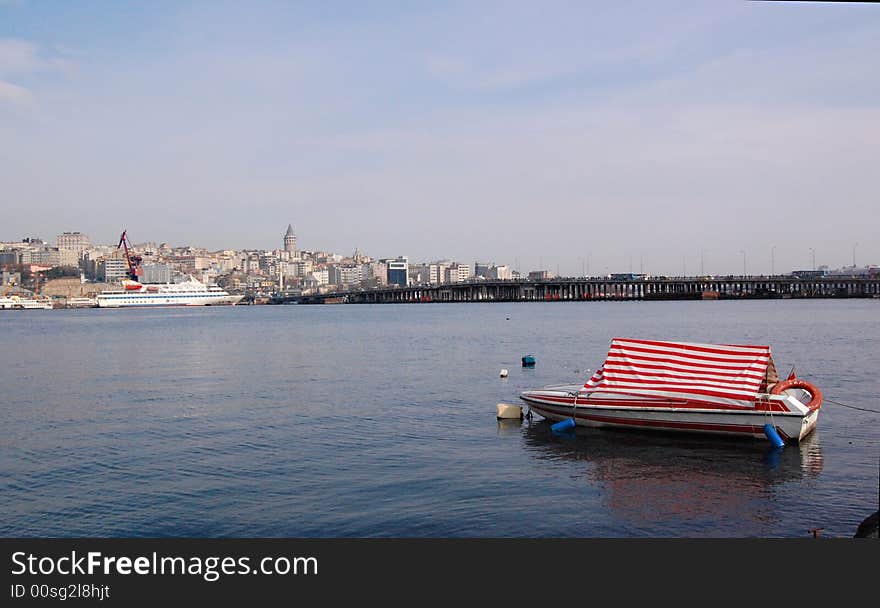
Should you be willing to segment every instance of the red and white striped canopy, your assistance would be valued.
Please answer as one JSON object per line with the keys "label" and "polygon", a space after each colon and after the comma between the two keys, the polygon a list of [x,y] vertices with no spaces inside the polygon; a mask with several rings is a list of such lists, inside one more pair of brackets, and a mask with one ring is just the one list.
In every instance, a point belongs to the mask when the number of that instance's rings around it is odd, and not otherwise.
{"label": "red and white striped canopy", "polygon": [[778,381],[769,346],[737,345],[720,345],[628,339],[613,339],[606,359],[603,365],[584,386],[586,392],[609,392],[659,398],[715,403],[737,406],[753,406],[759,393],[765,392],[768,384]]}

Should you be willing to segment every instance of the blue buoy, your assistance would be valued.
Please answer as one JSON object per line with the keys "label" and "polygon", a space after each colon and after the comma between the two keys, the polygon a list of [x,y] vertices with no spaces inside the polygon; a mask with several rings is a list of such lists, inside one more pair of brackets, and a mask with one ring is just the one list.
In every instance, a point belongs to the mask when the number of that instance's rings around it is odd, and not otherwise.
{"label": "blue buoy", "polygon": [[784,446],[785,444],[781,437],[779,435],[774,425],[769,423],[768,423],[763,426],[764,433],[770,441],[773,446],[779,448]]}
{"label": "blue buoy", "polygon": [[562,421],[556,423],[551,426],[551,430],[555,432],[561,432],[569,430],[575,428],[576,424],[574,418],[569,418]]}
{"label": "blue buoy", "polygon": [[522,367],[534,367],[536,362],[536,361],[533,355],[527,355],[522,357]]}

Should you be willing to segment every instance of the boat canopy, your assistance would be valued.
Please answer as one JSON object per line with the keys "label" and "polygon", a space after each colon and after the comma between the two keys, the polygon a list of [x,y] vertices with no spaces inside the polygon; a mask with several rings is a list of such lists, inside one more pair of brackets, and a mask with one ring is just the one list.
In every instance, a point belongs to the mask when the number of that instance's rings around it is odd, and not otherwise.
{"label": "boat canopy", "polygon": [[584,392],[618,393],[662,399],[681,399],[687,401],[753,407],[760,393],[767,393],[767,387],[779,381],[769,346],[739,345],[721,345],[614,338],[612,342],[605,362],[584,385]]}

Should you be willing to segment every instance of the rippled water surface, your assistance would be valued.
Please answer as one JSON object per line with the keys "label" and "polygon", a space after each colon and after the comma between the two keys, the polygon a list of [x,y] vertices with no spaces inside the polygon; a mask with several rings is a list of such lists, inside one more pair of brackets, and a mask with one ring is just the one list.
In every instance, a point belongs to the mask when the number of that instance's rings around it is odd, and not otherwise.
{"label": "rippled water surface", "polygon": [[[815,434],[775,456],[763,441],[724,440],[586,429],[572,436],[554,437],[545,421],[500,423],[494,418],[496,402],[517,403],[522,388],[582,381],[601,363],[613,336],[770,345],[781,374],[796,364],[798,375],[816,382],[831,399],[880,410],[880,302],[874,300],[785,301],[383,305],[375,306],[272,306],[150,310],[8,311],[0,313],[0,429],[0,532],[1,536],[494,537],[770,536],[803,537],[814,527],[826,536],[852,536],[859,522],[877,508],[880,416],[826,403]],[[535,354],[537,367],[523,370],[519,363],[523,354]],[[510,369],[509,379],[499,379],[500,368]]]}

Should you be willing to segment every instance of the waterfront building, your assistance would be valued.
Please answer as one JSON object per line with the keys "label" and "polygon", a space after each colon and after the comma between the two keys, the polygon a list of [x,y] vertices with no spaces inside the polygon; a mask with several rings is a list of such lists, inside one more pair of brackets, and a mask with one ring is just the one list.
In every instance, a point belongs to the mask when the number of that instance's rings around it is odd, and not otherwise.
{"label": "waterfront building", "polygon": [[314,281],[316,285],[329,285],[329,273],[327,269],[315,269],[310,272],[307,279]]}
{"label": "waterfront building", "polygon": [[217,268],[219,272],[224,273],[232,272],[237,266],[237,260],[226,252],[222,252],[219,257],[215,259],[212,265]]}
{"label": "waterfront building", "polygon": [[179,255],[174,257],[171,261],[177,270],[185,274],[190,274],[210,268],[212,264],[212,259],[203,255]]}
{"label": "waterfront building", "polygon": [[260,268],[260,264],[259,255],[253,254],[248,256],[244,262],[243,271],[249,274],[259,272]]}
{"label": "waterfront building", "polygon": [[209,269],[202,270],[199,276],[198,280],[202,283],[206,285],[215,285],[219,276],[218,271],[214,268],[207,268]]}
{"label": "waterfront building", "polygon": [[13,266],[22,264],[21,257],[21,252],[15,248],[10,250],[0,251],[0,266]]}
{"label": "waterfront building", "polygon": [[511,280],[511,270],[509,266],[505,265],[500,266],[493,264],[476,262],[474,268],[474,276],[488,280]]}
{"label": "waterfront building", "polygon": [[82,253],[71,249],[64,249],[58,248],[59,260],[59,265],[67,267],[77,267]]}
{"label": "waterfront building", "polygon": [[27,249],[21,252],[21,264],[33,264],[52,268],[60,266],[77,266],[79,259],[79,254],[71,250],[62,250],[56,247],[43,247],[34,249]]}
{"label": "waterfront building", "polygon": [[361,267],[356,265],[334,265],[329,267],[328,272],[328,276],[329,284],[336,285],[356,285],[360,283],[362,279],[361,271]]}
{"label": "waterfront building", "polygon": [[316,260],[321,263],[332,264],[337,264],[343,261],[344,257],[340,254],[335,254],[331,253],[321,252],[320,254],[316,254]]}
{"label": "waterfront building", "polygon": [[228,290],[239,290],[245,288],[247,281],[247,277],[240,272],[235,271],[217,278],[218,285]]}
{"label": "waterfront building", "polygon": [[97,266],[97,279],[103,282],[117,282],[128,277],[128,265],[126,260],[121,258],[105,258],[98,261]]}
{"label": "waterfront building", "polygon": [[115,248],[105,246],[101,247],[92,246],[81,254],[79,265],[86,278],[93,280],[99,280],[99,262],[104,259],[113,257],[115,254]]}
{"label": "waterfront building", "polygon": [[376,261],[369,264],[369,270],[366,277],[377,286],[383,286],[387,285],[387,264],[382,261]]}
{"label": "waterfront building", "polygon": [[390,285],[407,286],[409,283],[408,266],[408,258],[405,256],[400,256],[392,260],[387,260],[387,284]]}
{"label": "waterfront building", "polygon": [[432,284],[439,284],[445,282],[446,280],[447,269],[452,265],[450,261],[439,261],[429,264],[429,282]]}
{"label": "waterfront building", "polygon": [[548,280],[553,278],[553,273],[548,270],[540,270],[536,271],[530,271],[528,274],[528,280]]}
{"label": "waterfront building", "polygon": [[366,282],[371,280],[372,275],[371,271],[372,267],[372,263],[365,263],[367,262],[358,264],[360,280],[360,283],[363,284]]}
{"label": "waterfront building", "polygon": [[91,242],[88,236],[80,232],[77,231],[73,232],[64,232],[58,235],[56,239],[56,244],[59,249],[73,251],[79,254],[91,247]]}
{"label": "waterfront building", "polygon": [[172,268],[170,264],[148,263],[142,265],[143,271],[141,278],[141,283],[171,283],[172,279]]}
{"label": "waterfront building", "polygon": [[311,260],[304,260],[300,259],[289,263],[286,268],[286,275],[289,277],[305,277],[312,269],[313,265]]}
{"label": "waterfront building", "polygon": [[273,252],[262,252],[259,257],[259,268],[265,275],[275,276],[277,273],[278,259]]}
{"label": "waterfront building", "polygon": [[454,283],[465,282],[473,276],[471,265],[455,263],[446,268],[444,282],[449,283]]}
{"label": "waterfront building", "polygon": [[431,283],[431,264],[422,263],[420,264],[411,264],[409,267],[409,279],[412,284],[417,285],[421,285]]}
{"label": "waterfront building", "polygon": [[332,285],[340,285],[340,286],[345,284],[342,278],[342,268],[339,266],[333,265],[328,268],[328,283]]}
{"label": "waterfront building", "polygon": [[293,230],[292,225],[289,224],[288,228],[283,238],[283,242],[284,250],[288,253],[291,258],[296,257],[297,250],[296,249],[296,236]]}

